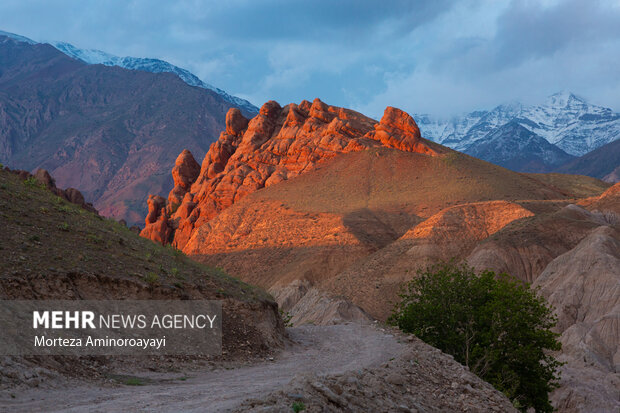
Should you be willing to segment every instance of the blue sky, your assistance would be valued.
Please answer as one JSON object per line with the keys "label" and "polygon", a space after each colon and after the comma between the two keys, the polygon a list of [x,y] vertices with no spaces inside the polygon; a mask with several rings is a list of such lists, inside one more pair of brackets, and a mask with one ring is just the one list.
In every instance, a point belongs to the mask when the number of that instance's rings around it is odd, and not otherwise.
{"label": "blue sky", "polygon": [[620,0],[514,0],[413,1],[315,0],[311,1],[249,0],[206,1],[126,0],[122,1],[4,0],[0,3],[0,29],[26,36],[38,41],[53,40],[67,41],[79,47],[100,49],[116,55],[160,58],[190,70],[207,82],[248,99],[258,106],[272,98],[283,104],[318,97],[330,104],[354,108],[372,116],[380,116],[386,105],[396,106],[413,113],[429,113],[446,116],[513,100],[536,102],[559,90],[570,90],[593,102],[620,111]]}

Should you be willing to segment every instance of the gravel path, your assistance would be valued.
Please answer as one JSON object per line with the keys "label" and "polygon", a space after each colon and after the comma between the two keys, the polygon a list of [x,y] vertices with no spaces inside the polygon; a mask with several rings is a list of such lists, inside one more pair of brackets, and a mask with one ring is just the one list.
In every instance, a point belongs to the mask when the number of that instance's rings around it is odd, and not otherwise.
{"label": "gravel path", "polygon": [[[294,343],[277,355],[274,360],[235,369],[188,373],[186,381],[176,380],[140,386],[102,387],[90,385],[73,387],[68,389],[32,389],[15,393],[15,399],[3,395],[0,399],[0,411],[25,412],[168,412],[215,412],[232,410],[248,398],[259,398],[284,386],[297,375],[314,374],[320,375],[337,374],[377,366],[397,356],[404,351],[405,346],[398,343],[395,337],[372,325],[350,324],[329,326],[306,326],[288,329]],[[156,376],[152,373],[135,374],[135,376],[151,379]],[[175,377],[182,377],[184,373],[178,373]]]}

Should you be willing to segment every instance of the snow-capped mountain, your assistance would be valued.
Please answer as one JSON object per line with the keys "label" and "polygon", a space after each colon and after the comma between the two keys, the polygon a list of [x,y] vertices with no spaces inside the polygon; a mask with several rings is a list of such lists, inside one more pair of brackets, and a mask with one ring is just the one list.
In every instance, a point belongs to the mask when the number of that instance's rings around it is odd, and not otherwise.
{"label": "snow-capped mountain", "polygon": [[549,97],[543,104],[526,106],[517,102],[498,106],[490,111],[478,111],[448,120],[441,120],[425,115],[414,115],[423,136],[458,150],[464,150],[496,128],[503,126],[509,122],[514,121],[571,155],[581,156],[601,146],[620,138],[620,114],[614,112],[610,109],[588,103],[583,99],[569,92],[560,92]]}
{"label": "snow-capped mountain", "polygon": [[[258,108],[246,100],[229,94],[225,91],[209,84],[203,81],[187,70],[181,68],[159,59],[126,57],[119,57],[99,50],[89,49],[80,49],[66,42],[46,42],[70,57],[84,62],[88,64],[102,64],[108,66],[119,66],[127,69],[145,71],[155,73],[169,72],[177,75],[187,84],[214,91],[225,100],[242,109],[252,114],[258,113]],[[26,37],[0,30],[0,35],[8,37],[18,41],[33,45],[38,43]]]}
{"label": "snow-capped mountain", "polygon": [[32,44],[30,45],[38,43],[26,37],[19,35],[7,32],[0,30],[0,36],[5,36],[18,41],[21,42],[30,44]]}
{"label": "snow-capped mountain", "polygon": [[162,60],[149,58],[123,57],[119,57],[99,50],[91,49],[80,49],[66,42],[50,42],[50,44],[62,52],[71,57],[89,64],[102,64],[108,66],[117,66],[133,70],[138,70],[156,73],[169,72],[178,75],[183,81],[192,86],[196,86],[216,92],[226,100],[241,108],[251,113],[258,113],[258,108],[246,100],[229,94],[223,90],[209,84],[203,81],[187,70],[176,66]]}
{"label": "snow-capped mountain", "polygon": [[574,159],[576,159],[545,139],[527,129],[514,120],[492,130],[484,137],[476,141],[463,151],[468,154],[519,172],[547,172]]}

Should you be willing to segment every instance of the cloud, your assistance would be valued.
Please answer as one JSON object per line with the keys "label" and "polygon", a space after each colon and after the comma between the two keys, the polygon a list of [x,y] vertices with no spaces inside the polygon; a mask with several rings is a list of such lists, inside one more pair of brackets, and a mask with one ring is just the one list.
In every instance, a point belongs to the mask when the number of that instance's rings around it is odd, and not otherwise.
{"label": "cloud", "polygon": [[[426,51],[425,56],[413,70],[385,77],[385,89],[370,101],[360,105],[360,109],[375,113],[388,103],[419,113],[428,112],[447,116],[476,108],[488,108],[500,103],[516,99],[531,102],[539,101],[556,91],[567,89],[587,97],[593,102],[620,109],[620,96],[612,93],[620,88],[620,9],[618,2],[568,0],[551,2],[514,1],[493,9],[456,9],[436,22],[432,31],[424,33]],[[456,35],[447,28],[480,21],[494,22],[481,29],[472,28]]]}
{"label": "cloud", "polygon": [[115,0],[100,2],[57,0],[4,0],[0,5],[0,28],[40,40],[64,40],[84,48],[98,48],[114,54],[162,58],[194,72],[206,81],[231,93],[248,97],[258,106],[270,98],[285,103],[318,97],[331,104],[353,107],[379,117],[386,105],[394,105],[409,111],[448,114],[490,106],[512,99],[535,100],[561,89],[569,89],[598,103],[620,109],[620,57],[620,2],[599,0],[464,0],[457,2],[446,0],[411,1],[407,0],[317,0],[310,2],[275,0],[256,1],[244,0],[213,1]]}

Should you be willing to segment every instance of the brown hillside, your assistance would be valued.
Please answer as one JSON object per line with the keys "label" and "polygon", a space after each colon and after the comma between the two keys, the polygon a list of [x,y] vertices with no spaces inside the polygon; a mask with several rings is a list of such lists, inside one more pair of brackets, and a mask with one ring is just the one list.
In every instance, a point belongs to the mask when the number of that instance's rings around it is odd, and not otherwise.
{"label": "brown hillside", "polygon": [[[0,169],[0,224],[4,231],[0,241],[0,299],[66,299],[71,300],[94,299],[217,299],[223,302],[223,347],[226,352],[225,358],[243,358],[265,353],[282,343],[284,331],[276,304],[270,296],[260,289],[250,286],[218,270],[197,263],[178,251],[168,247],[162,247],[140,237],[121,224],[94,214],[54,194],[46,187],[33,179],[24,181],[16,174]],[[60,363],[52,357],[34,361],[38,366],[73,374],[86,359]],[[23,375],[12,376],[12,369],[3,364],[11,360],[1,360],[0,365],[0,386],[19,380]],[[96,375],[103,374],[106,360],[100,360],[102,368],[91,372]],[[120,364],[142,362],[131,358],[120,359]],[[16,365],[30,364],[19,358]],[[36,378],[42,370],[38,369],[32,376]]]}
{"label": "brown hillside", "polygon": [[[362,143],[353,150],[327,151],[319,146],[321,132],[313,138],[305,134],[302,140],[308,153],[327,153],[299,169],[300,156],[276,155],[269,151],[280,142],[267,142],[249,152],[231,146],[228,159],[212,147],[198,174],[189,153],[182,153],[174,171],[176,186],[168,198],[150,197],[148,224],[143,234],[164,243],[172,239],[198,261],[221,267],[243,279],[268,289],[296,322],[329,323],[350,320],[365,321],[369,315],[383,320],[388,316],[402,284],[415,276],[417,269],[444,259],[466,260],[478,269],[505,271],[528,283],[549,272],[538,282],[552,302],[570,307],[560,314],[566,322],[562,331],[568,370],[573,378],[583,374],[586,381],[578,385],[570,378],[554,395],[554,402],[565,411],[616,405],[618,376],[609,365],[617,353],[615,290],[609,290],[603,304],[592,301],[600,285],[612,285],[620,274],[614,266],[618,257],[612,250],[617,243],[619,189],[589,177],[554,174],[520,174],[419,139],[430,151],[411,151],[363,136],[348,142]],[[583,326],[566,317],[576,305],[583,314],[603,314],[604,322],[590,320]],[[227,159],[225,166],[209,178],[215,159]],[[593,353],[599,365],[583,366],[583,348],[588,357]],[[598,276],[598,269],[606,276],[601,282],[580,283],[583,278]],[[245,121],[234,115],[228,125],[245,128]],[[223,147],[228,135],[225,131],[216,145]],[[382,129],[376,123],[368,134]],[[283,167],[292,174],[274,172]],[[578,262],[593,263],[587,269]],[[266,179],[260,171],[272,173]],[[295,148],[295,139],[286,143]]]}
{"label": "brown hillside", "polygon": [[[172,242],[200,261],[220,266],[248,281],[266,288],[282,288],[297,279],[317,286],[324,285],[327,292],[341,294],[359,304],[376,316],[384,318],[391,307],[388,300],[395,299],[399,284],[421,265],[437,259],[464,258],[477,244],[515,219],[555,210],[584,195],[599,195],[608,185],[591,178],[519,174],[423,140],[410,116],[389,107],[380,124],[355,112],[326,105],[317,99],[313,104],[307,102],[282,108],[275,102],[266,103],[257,117],[248,122],[236,109],[228,112],[226,129],[207,154],[200,169],[188,150],[180,154],[173,172],[175,187],[167,198],[150,197],[146,229],[141,234],[162,243]],[[405,253],[415,246],[417,258]],[[412,227],[436,214],[431,218],[410,232]],[[421,236],[424,227],[428,236]]]}
{"label": "brown hillside", "polygon": [[[212,220],[195,231],[185,247],[185,252],[204,262],[220,266],[250,282],[269,288],[284,286],[296,279],[305,280],[331,293],[342,294],[378,318],[387,316],[401,282],[411,275],[420,265],[440,256],[445,259],[468,253],[483,239],[514,219],[532,215],[528,208],[532,198],[549,209],[566,203],[575,196],[533,178],[454,152],[434,157],[384,148],[379,148],[341,155],[294,179],[257,191],[223,211]],[[413,248],[412,239],[395,242],[416,224],[428,218],[423,224],[440,235],[426,241],[428,253],[435,248],[439,253],[420,259],[400,255]],[[431,216],[451,206],[457,212],[451,219],[464,226],[449,229],[446,221],[450,214],[445,211],[434,227]],[[489,202],[487,206],[470,208],[466,204],[494,199],[503,201],[498,203]]]}

